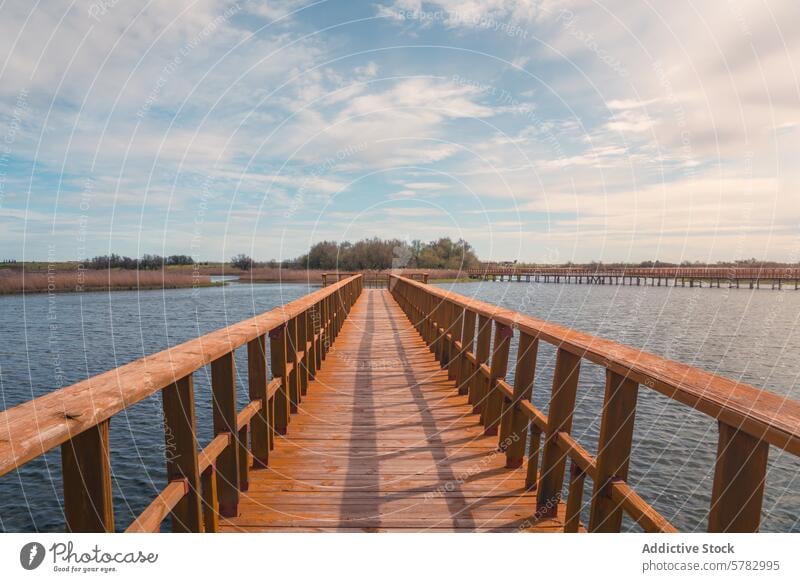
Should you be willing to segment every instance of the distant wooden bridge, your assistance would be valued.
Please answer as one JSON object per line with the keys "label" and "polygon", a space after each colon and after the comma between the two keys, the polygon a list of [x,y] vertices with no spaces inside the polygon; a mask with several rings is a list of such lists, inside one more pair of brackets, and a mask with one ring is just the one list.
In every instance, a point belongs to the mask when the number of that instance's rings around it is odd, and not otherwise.
{"label": "distant wooden bridge", "polygon": [[718,287],[739,288],[743,286],[759,290],[762,286],[780,290],[785,286],[792,287],[796,290],[800,289],[800,268],[683,267],[653,268],[609,268],[600,266],[594,267],[520,267],[486,263],[478,267],[469,269],[467,273],[470,278],[483,280],[546,283],[618,285],[641,285],[685,287]]}
{"label": "distant wooden bridge", "polygon": [[[114,531],[109,434],[111,417],[146,398],[161,392],[168,479],[162,492],[125,531],[155,533],[169,516],[172,531],[568,531],[618,532],[626,513],[645,531],[670,532],[676,529],[627,484],[638,390],[654,390],[718,420],[719,442],[708,519],[709,531],[758,531],[770,446],[800,455],[800,403],[654,355],[398,276],[390,276],[389,289],[364,289],[362,275],[352,275],[279,308],[91,378],[0,413],[0,476],[57,447],[61,449],[67,531]],[[607,370],[597,453],[586,451],[571,434],[581,365],[586,360]],[[214,439],[203,448],[198,447],[192,375],[207,364],[211,371]],[[547,416],[530,402],[539,342],[555,345],[557,353]],[[249,404],[237,411],[234,352],[247,351]],[[593,482],[589,521],[580,522],[585,477]],[[516,362],[508,362],[512,340],[518,343]],[[511,364],[515,367],[513,384],[505,380]]]}

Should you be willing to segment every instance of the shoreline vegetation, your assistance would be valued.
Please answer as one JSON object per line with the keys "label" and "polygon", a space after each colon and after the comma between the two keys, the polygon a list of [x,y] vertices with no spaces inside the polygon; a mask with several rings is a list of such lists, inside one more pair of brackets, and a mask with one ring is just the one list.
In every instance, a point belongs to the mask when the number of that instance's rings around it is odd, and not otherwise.
{"label": "shoreline vegetation", "polygon": [[[223,281],[212,281],[212,276],[228,276],[239,277],[235,283],[254,284],[304,283],[316,286],[321,285],[323,273],[336,271],[318,269],[305,269],[257,267],[249,271],[234,268],[226,264],[206,265],[196,269],[192,267],[167,267],[161,270],[110,269],[106,270],[88,270],[80,268],[78,264],[61,263],[49,266],[41,263],[32,263],[12,269],[0,267],[0,295],[59,293],[78,293],[215,287],[229,284]],[[438,270],[409,270],[402,273],[426,272],[430,273],[430,281],[443,282],[455,282],[468,280],[463,271],[442,269]],[[359,272],[370,278],[379,271],[363,270]]]}
{"label": "shoreline vegetation", "polygon": [[191,273],[171,272],[167,270],[156,271],[123,270],[91,271],[75,269],[23,270],[0,269],[0,295],[56,293],[71,293],[171,289],[215,286],[220,284],[211,281],[211,277],[206,275],[197,276]]}
{"label": "shoreline vegetation", "polygon": [[[468,270],[483,265],[516,268],[541,267],[570,268],[679,267],[781,267],[787,264],[746,259],[712,265],[687,261],[677,264],[658,261],[645,261],[637,264],[592,262],[587,264],[538,265],[518,262],[481,263],[470,243],[462,239],[455,241],[445,237],[430,241],[370,238],[353,242],[322,241],[312,245],[307,253],[293,259],[257,261],[245,254],[238,254],[226,262],[201,262],[188,255],[174,255],[164,256],[148,254],[135,258],[114,254],[98,256],[80,261],[50,262],[21,262],[14,260],[0,261],[0,295],[27,293],[53,293],[169,289],[224,286],[226,281],[211,281],[213,276],[234,276],[244,283],[303,283],[320,286],[323,273],[361,273],[370,279],[396,272],[408,275],[427,272],[429,282],[450,283],[469,281]],[[770,284],[764,278],[761,283]]]}
{"label": "shoreline vegetation", "polygon": [[466,277],[466,269],[479,265],[478,259],[469,243],[461,239],[455,241],[445,237],[430,242],[372,238],[351,242],[322,241],[311,246],[308,253],[292,259],[259,262],[244,254],[236,255],[227,262],[201,262],[188,255],[161,255],[145,254],[140,257],[129,257],[114,253],[70,262],[18,262],[14,260],[0,262],[0,294],[75,292],[184,288],[202,287],[226,284],[211,281],[211,276],[235,276],[244,283],[304,283],[322,285],[322,273],[345,272],[363,273],[368,277],[398,269],[405,273],[428,272],[433,280],[453,280]]}

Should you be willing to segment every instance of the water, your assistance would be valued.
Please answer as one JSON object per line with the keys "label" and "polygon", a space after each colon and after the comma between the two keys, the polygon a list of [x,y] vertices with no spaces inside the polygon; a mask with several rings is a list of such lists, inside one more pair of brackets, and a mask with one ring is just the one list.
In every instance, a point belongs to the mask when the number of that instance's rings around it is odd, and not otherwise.
{"label": "water", "polygon": [[[790,291],[646,287],[476,282],[441,286],[459,293],[639,348],[800,401],[800,292]],[[642,386],[639,393],[629,480],[638,493],[682,531],[702,531],[706,528],[717,439],[716,421]],[[762,531],[800,531],[800,459],[772,447],[762,515]],[[594,455],[596,451],[604,388],[604,369],[583,360],[572,434]],[[552,380],[555,348],[541,342],[534,388],[534,404],[546,412]],[[588,501],[592,484],[588,478],[584,502]],[[512,344],[510,362],[516,359],[516,339]],[[584,505],[583,519],[588,520],[588,505]]]}
{"label": "water", "polygon": [[[222,287],[103,293],[0,296],[0,409],[5,409],[115,367],[279,306],[308,293],[308,285],[233,284]],[[124,530],[165,485],[164,437],[161,419],[161,398],[157,394],[114,416],[111,421],[111,457],[116,527]],[[0,531],[62,531],[64,522],[61,498],[61,452],[57,449],[0,478]],[[195,373],[196,415],[201,447],[210,440],[212,424],[209,367]],[[240,407],[247,403],[246,350],[244,346],[237,351],[237,395]]]}
{"label": "water", "polygon": [[[503,283],[453,284],[455,291],[616,340],[799,400],[800,340],[800,291],[768,291]],[[309,291],[306,285],[254,285],[233,283],[225,287],[158,291],[16,296],[0,296],[0,408],[4,409],[72,383],[291,301]],[[681,530],[705,530],[716,444],[716,423],[711,419],[643,387],[640,391],[629,480],[639,493]],[[147,505],[165,484],[164,449],[160,396],[156,395],[115,416],[110,424],[116,528],[124,529]],[[0,531],[59,531],[63,529],[59,450],[55,450],[0,479]],[[799,459],[771,449],[762,525],[764,531],[800,531]],[[573,433],[590,452],[595,452],[604,384],[603,369],[586,363],[582,369]],[[201,446],[211,439],[210,385],[207,368],[195,374],[197,421]],[[538,358],[534,403],[546,412],[555,350],[543,344]],[[245,348],[237,351],[239,406],[247,400]],[[592,485],[587,479],[586,501]],[[512,362],[516,354],[516,344],[512,344]]]}

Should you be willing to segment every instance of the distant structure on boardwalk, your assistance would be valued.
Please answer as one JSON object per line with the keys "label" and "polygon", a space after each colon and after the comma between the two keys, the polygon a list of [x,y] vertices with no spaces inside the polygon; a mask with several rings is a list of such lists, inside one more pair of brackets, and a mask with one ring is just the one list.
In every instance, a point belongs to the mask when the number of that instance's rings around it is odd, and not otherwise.
{"label": "distant structure on boardwalk", "polygon": [[507,262],[485,263],[467,271],[471,279],[545,283],[633,285],[708,287],[721,287],[723,283],[729,288],[739,288],[743,285],[758,289],[763,285],[773,289],[781,289],[788,284],[796,290],[800,287],[800,268],[787,267],[609,267],[598,264],[586,266],[518,266]]}

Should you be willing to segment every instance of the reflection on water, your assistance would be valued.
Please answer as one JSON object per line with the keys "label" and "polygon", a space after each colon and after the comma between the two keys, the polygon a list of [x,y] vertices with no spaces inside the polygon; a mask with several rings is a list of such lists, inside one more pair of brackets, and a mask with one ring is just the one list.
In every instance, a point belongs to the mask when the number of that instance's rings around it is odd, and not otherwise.
{"label": "reflection on water", "polygon": [[[632,345],[797,399],[800,364],[800,293],[744,290],[481,283],[453,284],[455,291]],[[0,296],[0,407],[6,408],[293,300],[309,291],[306,285],[233,284],[223,287],[158,291],[18,296]],[[644,388],[640,392],[630,478],[639,493],[682,530],[704,529],[709,500],[716,441],[716,423],[701,414]],[[165,485],[164,448],[160,397],[156,395],[116,415],[110,423],[116,527],[125,528]],[[57,531],[63,528],[59,454],[57,450],[0,479],[0,531]],[[800,531],[799,460],[772,448],[764,508],[763,531]],[[603,372],[588,363],[583,367],[573,433],[589,451],[595,450],[603,390]],[[201,446],[211,438],[211,408],[208,369],[195,373],[197,421]],[[546,411],[555,351],[543,344],[538,361],[534,402]],[[240,407],[246,403],[246,352],[237,351],[238,396]],[[517,345],[512,344],[512,362]]]}

